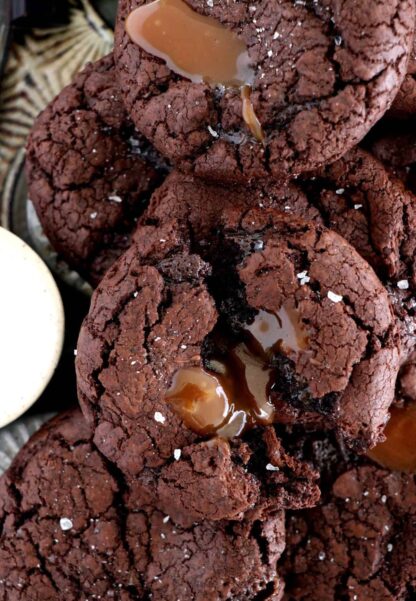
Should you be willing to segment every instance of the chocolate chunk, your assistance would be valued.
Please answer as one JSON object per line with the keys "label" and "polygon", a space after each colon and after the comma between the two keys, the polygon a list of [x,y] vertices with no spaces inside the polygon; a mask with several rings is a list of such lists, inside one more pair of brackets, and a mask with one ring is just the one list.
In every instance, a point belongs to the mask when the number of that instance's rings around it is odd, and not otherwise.
{"label": "chocolate chunk", "polygon": [[112,54],[89,66],[39,115],[30,136],[27,151],[27,171],[29,194],[45,232],[53,246],[68,263],[95,286],[112,263],[129,245],[132,230],[150,195],[160,178],[153,156],[149,162],[150,146],[138,135],[128,118],[122,103],[119,89],[116,85]]}
{"label": "chocolate chunk", "polygon": [[115,59],[126,106],[137,128],[172,162],[205,178],[223,182],[245,181],[267,177],[280,179],[314,169],[336,159],[359,142],[389,107],[405,77],[414,27],[414,3],[410,0],[397,0],[383,4],[366,1],[358,4],[353,0],[339,4],[327,1],[322,5],[286,0],[277,4],[268,0],[260,4],[215,2],[212,7],[201,0],[193,0],[187,3],[196,15],[211,17],[240,38],[247,48],[254,74],[250,100],[265,137],[264,146],[251,135],[244,122],[240,90],[236,88],[217,89],[205,83],[194,83],[169,69],[165,61],[146,51],[132,41],[126,31],[126,20],[131,12],[144,4],[144,0],[122,0],[119,5],[118,23],[116,28]]}
{"label": "chocolate chunk", "polygon": [[282,514],[276,514],[266,519],[240,522],[207,522],[184,529],[173,523],[169,516],[147,505],[133,511],[130,501],[131,494],[117,470],[106,462],[91,442],[89,429],[80,412],[76,410],[56,418],[44,426],[20,452],[9,470],[0,481],[0,598],[5,601],[60,601],[64,596],[67,601],[82,601],[112,598],[126,601],[151,598],[156,601],[204,601],[208,599],[248,601],[257,598],[279,600],[282,592],[282,581],[276,571],[276,564],[284,547],[284,522]]}

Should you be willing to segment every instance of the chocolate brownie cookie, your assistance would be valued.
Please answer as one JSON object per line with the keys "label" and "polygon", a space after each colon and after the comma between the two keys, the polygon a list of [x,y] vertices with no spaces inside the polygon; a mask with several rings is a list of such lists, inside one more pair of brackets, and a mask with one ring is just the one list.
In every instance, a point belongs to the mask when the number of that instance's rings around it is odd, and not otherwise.
{"label": "chocolate brownie cookie", "polygon": [[135,131],[128,119],[121,100],[120,90],[116,85],[112,54],[89,66],[39,115],[30,136],[27,149],[27,171],[29,194],[45,232],[54,247],[69,264],[93,284],[97,284],[109,266],[129,245],[131,232],[150,195],[160,178],[154,164],[156,153],[151,157],[150,147]]}
{"label": "chocolate brownie cookie", "polygon": [[416,288],[416,197],[390,172],[371,154],[356,147],[338,161],[316,172],[314,177],[307,179],[299,179],[297,183],[312,205],[318,210],[324,224],[344,237],[374,269],[387,288],[400,326],[403,360],[415,348],[416,339],[415,303],[412,296]]}
{"label": "chocolate brownie cookie", "polygon": [[290,215],[295,215],[319,224],[323,222],[319,209],[314,207],[306,195],[299,186],[291,183],[283,185],[264,181],[250,187],[221,185],[204,181],[189,174],[185,174],[175,170],[168,175],[161,186],[152,194],[149,204],[139,221],[135,235],[140,239],[142,226],[153,225],[163,227],[166,222],[173,220],[177,221],[184,237],[197,241],[201,247],[209,244],[209,239],[218,223],[222,212],[233,208],[244,211],[254,208],[264,209],[275,208]]}
{"label": "chocolate brownie cookie", "polygon": [[95,444],[135,483],[137,500],[150,494],[163,510],[176,504],[174,520],[186,523],[203,518],[234,519],[253,511],[306,505],[316,501],[315,473],[285,452],[278,424],[301,423],[336,429],[351,446],[362,449],[375,444],[381,435],[394,392],[398,361],[393,318],[387,294],[368,264],[339,235],[303,221],[297,221],[275,210],[264,209],[247,211],[229,209],[202,245],[196,239],[190,249],[178,223],[166,223],[163,228],[144,226],[136,244],[112,268],[95,293],[79,339],[77,361],[79,396],[83,410],[94,429]]}
{"label": "chocolate brownie cookie", "polygon": [[416,595],[415,541],[414,537],[416,488],[416,451],[414,443],[416,436],[416,382],[415,359],[413,355],[401,369],[398,380],[395,404],[390,409],[391,417],[385,429],[385,441],[369,451],[368,456],[355,456],[322,432],[309,437],[295,436],[291,451],[303,460],[307,459],[320,471],[323,496],[322,505],[309,511],[293,513],[288,518],[287,552],[282,562],[287,584],[285,600],[331,601],[337,599],[376,601],[411,601]]}
{"label": "chocolate brownie cookie", "polygon": [[257,598],[278,600],[282,590],[282,583],[276,572],[276,563],[284,547],[284,521],[279,513],[265,521],[232,523],[208,522],[185,530],[172,523],[168,515],[161,513],[149,506],[143,506],[137,512],[129,509],[129,492],[117,471],[110,467],[90,441],[89,428],[78,410],[54,419],[28,442],[0,482],[0,600],[7,601],[83,601],[95,599],[114,599],[126,601],[150,598],[157,601],[204,601],[208,599],[248,601]]}
{"label": "chocolate brownie cookie", "polygon": [[382,120],[379,125],[366,140],[366,145],[370,148],[372,153],[392,171],[414,193],[416,193],[416,137],[412,130],[412,126],[407,122],[400,124],[393,124],[386,120]]}
{"label": "chocolate brownie cookie", "polygon": [[[280,179],[313,169],[336,159],[356,144],[385,112],[397,93],[405,75],[413,40],[414,20],[414,4],[412,0],[398,0],[383,2],[349,0],[340,4],[331,0],[321,3],[265,0],[253,4],[240,2],[235,3],[170,0],[166,3],[145,4],[144,0],[121,0],[116,30],[115,59],[126,106],[137,128],[172,162],[201,176],[219,181],[245,181],[269,176]],[[215,44],[205,52],[213,64],[201,65],[198,45],[179,59],[175,53],[182,48],[174,33],[183,29],[183,43],[198,31],[198,27],[218,30],[226,49],[228,43],[240,49],[228,75],[216,73],[216,66],[222,67],[226,61],[217,56]],[[154,40],[143,25],[145,17],[153,11],[157,20],[159,10],[171,11],[174,18],[161,21],[166,35]],[[177,42],[177,47],[164,47],[163,37]],[[129,32],[141,45],[132,41],[126,30],[126,18],[141,7],[127,22]],[[178,14],[183,16],[176,29],[173,25]],[[210,86],[204,82],[223,83],[226,87]],[[252,89],[250,98],[240,90],[242,84],[245,91]]]}
{"label": "chocolate brownie cookie", "polygon": [[370,264],[384,281],[392,279],[395,283],[406,278],[412,286],[416,285],[415,263],[416,249],[416,197],[405,189],[401,181],[391,175],[381,163],[369,153],[359,148],[355,148],[338,161],[316,172],[312,178],[301,180],[298,183],[312,205],[318,209],[326,226],[342,235]]}
{"label": "chocolate brownie cookie", "polygon": [[137,235],[141,235],[141,224],[155,224],[162,225],[171,218],[178,219],[186,235],[204,245],[209,244],[208,237],[218,220],[218,215],[227,207],[237,206],[242,210],[255,206],[262,208],[275,207],[289,214],[296,215],[326,226],[342,235],[370,264],[388,288],[389,294],[400,322],[404,357],[413,350],[416,340],[415,332],[416,328],[412,295],[416,285],[416,197],[376,159],[366,151],[355,148],[335,163],[318,171],[311,177],[298,179],[295,184],[281,186],[271,183],[242,188],[229,188],[212,184],[205,184],[189,175],[182,175],[174,171],[153,194],[148,207],[140,220]]}
{"label": "chocolate brownie cookie", "polygon": [[411,601],[416,596],[415,528],[416,481],[413,475],[391,472],[369,464],[352,467],[340,475],[332,485],[322,506],[298,514],[292,513],[287,522],[287,550],[283,566],[286,582],[285,600],[331,601],[342,599],[350,601]]}
{"label": "chocolate brownie cookie", "polygon": [[274,207],[284,212],[324,225],[342,235],[375,270],[383,281],[391,280],[395,283],[408,278],[410,287],[416,286],[416,198],[371,154],[359,148],[355,148],[338,161],[317,171],[310,178],[297,178],[296,183],[284,186],[263,182],[251,187],[228,187],[205,183],[190,176],[173,172],[153,194],[150,203],[139,223],[138,235],[140,235],[140,224],[161,224],[173,218],[187,225],[189,235],[202,241],[217,223],[219,213],[227,207],[237,206],[243,210],[252,207],[269,208]]}
{"label": "chocolate brownie cookie", "polygon": [[390,109],[385,116],[396,119],[405,119],[412,118],[416,113],[416,40],[415,38],[408,65],[407,74],[399,91]]}

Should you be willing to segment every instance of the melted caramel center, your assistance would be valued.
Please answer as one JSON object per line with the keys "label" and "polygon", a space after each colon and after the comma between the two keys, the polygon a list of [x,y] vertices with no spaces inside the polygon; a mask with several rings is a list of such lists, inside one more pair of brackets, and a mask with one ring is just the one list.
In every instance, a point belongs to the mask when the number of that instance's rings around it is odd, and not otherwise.
{"label": "melted caramel center", "polygon": [[271,399],[271,388],[275,379],[275,371],[272,365],[273,356],[277,353],[282,353],[288,356],[295,355],[307,349],[308,339],[296,310],[282,307],[277,314],[261,310],[252,323],[243,329],[242,341],[230,346],[225,356],[209,360],[209,369],[198,367],[181,369],[175,374],[172,385],[166,396],[166,400],[171,403],[189,428],[202,435],[215,434],[225,438],[232,438],[239,435],[245,428],[259,424],[273,423],[275,409]]}
{"label": "melted caramel center", "polygon": [[261,310],[258,313],[253,323],[246,328],[251,335],[253,340],[259,345],[264,353],[269,354],[275,352],[282,352],[288,355],[294,352],[296,353],[307,350],[309,344],[308,337],[305,331],[302,323],[296,310],[288,306],[283,306],[277,313]]}
{"label": "melted caramel center", "polygon": [[368,452],[369,457],[384,467],[389,469],[403,472],[416,473],[416,403],[411,403],[403,407],[393,407],[390,411],[391,417],[385,428],[386,441],[378,445],[373,449]]}
{"label": "melted caramel center", "polygon": [[155,0],[136,9],[127,17],[126,30],[131,40],[149,53],[163,60],[172,71],[196,83],[205,83],[212,86],[223,86],[227,88],[241,88],[243,105],[243,118],[254,136],[260,141],[264,141],[264,135],[250,98],[254,75],[245,43],[233,32],[211,17],[201,15],[194,11],[182,0]]}

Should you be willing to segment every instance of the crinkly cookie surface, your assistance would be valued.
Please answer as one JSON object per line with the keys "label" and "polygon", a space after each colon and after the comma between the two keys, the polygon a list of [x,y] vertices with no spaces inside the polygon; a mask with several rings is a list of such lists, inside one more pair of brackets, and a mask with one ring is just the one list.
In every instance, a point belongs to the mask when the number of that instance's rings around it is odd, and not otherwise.
{"label": "crinkly cookie surface", "polygon": [[285,600],[332,601],[336,599],[375,601],[411,601],[416,593],[416,572],[413,560],[415,553],[415,517],[416,488],[414,476],[392,472],[368,464],[350,468],[339,476],[332,485],[323,504],[307,512],[295,513],[288,518],[288,530],[287,547],[283,567],[286,579]]}
{"label": "crinkly cookie surface", "polygon": [[240,37],[246,45],[254,72],[252,102],[265,134],[265,147],[251,137],[242,119],[242,104],[239,90],[226,89],[221,95],[205,84],[196,84],[172,72],[163,61],[146,52],[131,41],[125,30],[125,21],[131,11],[146,3],[142,0],[121,0],[116,31],[115,55],[120,85],[127,108],[137,128],[171,161],[201,176],[219,181],[244,181],[268,177],[280,179],[314,169],[336,159],[359,142],[391,104],[406,74],[408,58],[412,47],[414,24],[414,4],[412,0],[395,0],[391,2],[350,0],[340,3],[332,0],[297,2],[289,0],[228,3],[222,0],[210,5],[199,0],[189,0],[188,5],[200,15],[211,16]]}
{"label": "crinkly cookie surface", "polygon": [[114,599],[120,601],[134,601],[151,598],[158,601],[204,601],[208,598],[250,601],[258,595],[263,599],[280,600],[283,583],[276,572],[276,564],[284,547],[284,522],[282,514],[276,514],[268,519],[237,523],[209,522],[185,529],[172,522],[169,515],[145,505],[131,510],[130,494],[120,474],[107,463],[91,442],[89,429],[80,412],[76,410],[56,418],[44,426],[20,452],[9,470],[0,481],[0,600],[5,601],[88,601],[92,599]]}
{"label": "crinkly cookie surface", "polygon": [[129,246],[131,233],[137,219],[161,176],[148,157],[150,147],[135,131],[126,114],[116,82],[112,54],[86,67],[37,118],[28,143],[26,165],[30,198],[33,202],[44,231],[55,249],[68,263],[95,286],[115,259]]}
{"label": "crinkly cookie surface", "polygon": [[[380,439],[393,397],[399,359],[393,315],[387,293],[368,264],[337,234],[270,209],[240,211],[234,207],[225,212],[211,232],[205,230],[205,244],[201,244],[199,224],[189,219],[186,228],[176,221],[159,226],[144,225],[136,242],[107,275],[93,297],[91,309],[80,334],[77,359],[79,393],[83,410],[94,431],[95,443],[133,482],[140,504],[150,497],[165,510],[175,511],[175,519],[182,523],[204,519],[238,519],[255,511],[268,512],[287,507],[309,506],[317,501],[316,473],[285,450],[280,427],[294,423],[336,430],[352,447],[363,450]],[[277,333],[287,341],[289,348],[278,347],[260,360],[260,370],[269,373],[267,408],[273,407],[271,418],[231,437],[229,442],[211,432],[209,436],[194,430],[166,397],[178,372],[184,369],[216,369],[228,361],[244,337],[259,317],[274,319],[288,320],[286,332]],[[294,328],[298,342],[289,339]]]}

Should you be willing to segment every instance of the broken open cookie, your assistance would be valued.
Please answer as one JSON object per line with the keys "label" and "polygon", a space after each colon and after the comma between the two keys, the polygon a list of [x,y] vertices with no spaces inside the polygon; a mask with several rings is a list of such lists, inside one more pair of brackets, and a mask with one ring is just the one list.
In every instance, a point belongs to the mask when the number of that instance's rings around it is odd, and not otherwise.
{"label": "broken open cookie", "polygon": [[337,234],[270,209],[244,211],[230,208],[204,244],[190,244],[176,221],[163,227],[143,226],[142,234],[107,275],[96,292],[79,339],[77,362],[79,394],[82,408],[94,430],[95,443],[134,483],[138,504],[150,496],[161,507],[174,509],[177,522],[186,523],[203,519],[240,519],[251,512],[312,505],[317,499],[316,472],[286,452],[278,429],[296,423],[336,430],[352,448],[363,450],[379,441],[393,397],[399,359],[392,311],[386,292],[369,265]]}

